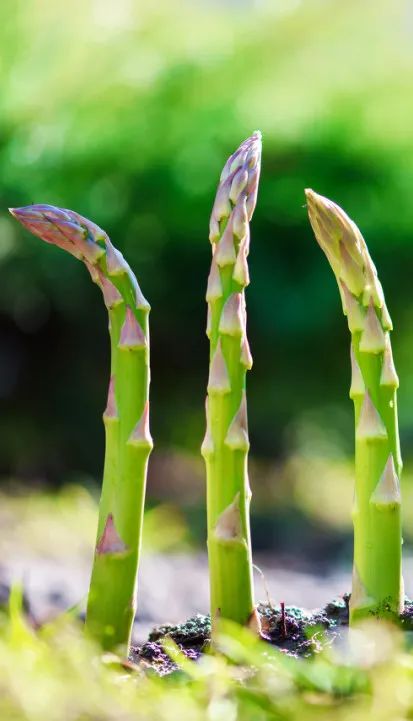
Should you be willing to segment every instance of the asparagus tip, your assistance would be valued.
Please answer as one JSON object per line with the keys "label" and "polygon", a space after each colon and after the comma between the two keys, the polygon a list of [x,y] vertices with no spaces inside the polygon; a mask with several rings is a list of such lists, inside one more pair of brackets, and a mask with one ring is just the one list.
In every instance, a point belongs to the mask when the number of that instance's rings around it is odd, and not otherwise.
{"label": "asparagus tip", "polygon": [[87,260],[90,264],[95,264],[105,253],[105,249],[98,243],[108,236],[97,225],[73,211],[46,204],[36,204],[17,208],[10,209],[11,214],[27,229],[46,242],[53,244],[67,251],[79,259]]}
{"label": "asparagus tip", "polygon": [[217,191],[211,217],[210,234],[211,242],[215,242],[219,236],[219,225],[220,221],[229,217],[233,206],[238,210],[234,217],[234,233],[238,238],[242,238],[246,228],[247,220],[251,218],[255,207],[260,169],[261,149],[261,131],[255,131],[250,137],[243,141],[236,151],[227,160],[220,177],[220,181]]}

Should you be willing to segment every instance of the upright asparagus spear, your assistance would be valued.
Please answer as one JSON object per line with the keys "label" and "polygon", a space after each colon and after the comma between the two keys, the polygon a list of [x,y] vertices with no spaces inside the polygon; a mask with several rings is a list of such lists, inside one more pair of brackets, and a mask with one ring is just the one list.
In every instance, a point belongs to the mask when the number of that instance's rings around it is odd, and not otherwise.
{"label": "upright asparagus spear", "polygon": [[354,534],[354,558],[352,592],[350,605],[351,621],[371,613],[381,616],[395,616],[403,609],[404,597],[401,569],[401,503],[399,479],[402,466],[399,443],[396,392],[399,383],[393,360],[389,333],[393,328],[376,270],[360,231],[340,207],[308,189],[306,193],[310,221],[317,240],[327,257],[337,279],[343,306],[351,334],[351,359],[352,377],[350,393],[355,409],[355,498],[353,512]]}
{"label": "upright asparagus spear", "polygon": [[249,516],[250,492],[247,465],[247,456],[249,448],[245,384],[247,371],[253,364],[246,333],[246,312],[244,290],[249,282],[247,259],[249,248],[249,223],[255,207],[260,170],[261,136],[257,131],[242,144],[228,160],[222,172],[212,212],[210,226],[210,240],[212,244],[212,260],[206,296],[208,304],[208,321],[207,334],[210,340],[210,366],[206,407],[207,428],[201,451],[206,461],[207,481],[208,549],[209,558],[211,615],[213,624],[218,615],[242,624],[258,624],[254,604]]}
{"label": "upright asparagus spear", "polygon": [[121,646],[127,651],[135,611],[136,579],[140,550],[147,467],[152,441],[149,430],[149,333],[148,318],[150,306],[143,296],[135,276],[120,252],[114,247],[106,233],[93,223],[75,212],[46,205],[34,205],[9,211],[29,230],[47,242],[59,246],[84,262],[94,282],[100,286],[109,316],[109,328],[111,344],[111,375],[106,409],[103,416],[106,438],[103,484],[100,505],[96,548],[88,601],[86,625],[90,634],[100,642],[106,650]]}

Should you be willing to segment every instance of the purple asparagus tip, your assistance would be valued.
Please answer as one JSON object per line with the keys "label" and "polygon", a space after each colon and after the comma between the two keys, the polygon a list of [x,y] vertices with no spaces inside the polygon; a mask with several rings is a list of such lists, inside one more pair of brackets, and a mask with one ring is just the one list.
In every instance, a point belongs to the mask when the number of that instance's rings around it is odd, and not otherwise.
{"label": "purple asparagus tip", "polygon": [[43,204],[37,204],[18,208],[10,208],[9,212],[28,230],[46,242],[53,244],[67,251],[79,259],[83,259],[94,265],[105,252],[104,247],[100,244],[106,240],[107,236],[103,230],[87,219],[73,211]]}

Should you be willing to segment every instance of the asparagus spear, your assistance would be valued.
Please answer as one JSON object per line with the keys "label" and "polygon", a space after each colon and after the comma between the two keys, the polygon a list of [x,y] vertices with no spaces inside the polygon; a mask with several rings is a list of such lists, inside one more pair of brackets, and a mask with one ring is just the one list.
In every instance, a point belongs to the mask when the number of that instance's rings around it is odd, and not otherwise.
{"label": "asparagus spear", "polygon": [[317,240],[327,257],[337,279],[344,311],[351,334],[351,359],[352,377],[350,393],[355,409],[355,500],[353,510],[354,536],[354,560],[352,590],[350,606],[351,620],[373,613],[380,616],[395,616],[403,610],[404,596],[401,569],[401,502],[399,481],[402,465],[399,442],[396,391],[399,383],[393,360],[389,333],[392,329],[392,323],[385,303],[382,288],[365,242],[358,228],[336,204],[310,190],[306,190],[309,218]]}
{"label": "asparagus spear", "polygon": [[222,172],[212,212],[210,224],[210,240],[212,244],[212,260],[206,296],[208,304],[208,321],[207,334],[210,340],[210,365],[206,406],[206,432],[201,451],[206,461],[207,484],[208,553],[209,557],[211,618],[214,625],[218,616],[243,624],[258,625],[254,602],[249,515],[250,492],[247,465],[249,445],[247,422],[246,386],[246,372],[253,364],[246,333],[246,312],[244,290],[249,282],[247,258],[249,250],[249,223],[255,207],[260,170],[261,136],[258,131],[244,142],[228,160]]}
{"label": "asparagus spear", "polygon": [[93,223],[75,212],[46,205],[35,205],[11,210],[12,215],[28,229],[45,241],[61,247],[84,262],[94,282],[100,286],[108,312],[111,349],[111,372],[106,410],[103,415],[106,443],[103,482],[100,504],[96,547],[88,600],[86,626],[88,631],[105,649],[128,648],[135,611],[136,580],[140,549],[148,457],[152,448],[152,441],[149,430],[149,333],[148,318],[150,307],[143,295],[134,274],[122,255],[112,244],[106,233]]}

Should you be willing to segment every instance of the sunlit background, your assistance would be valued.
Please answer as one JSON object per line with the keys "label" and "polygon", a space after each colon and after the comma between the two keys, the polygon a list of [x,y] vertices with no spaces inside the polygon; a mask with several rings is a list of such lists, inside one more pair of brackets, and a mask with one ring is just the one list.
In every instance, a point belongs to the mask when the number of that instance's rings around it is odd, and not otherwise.
{"label": "sunlit background", "polygon": [[[227,156],[257,127],[263,132],[263,164],[259,203],[252,223],[251,285],[247,293],[249,334],[255,363],[248,384],[251,454],[253,545],[277,596],[295,600],[282,569],[304,574],[344,568],[332,591],[347,590],[352,546],[351,525],[353,422],[349,388],[348,334],[332,272],[315,242],[306,217],[303,189],[309,186],[339,202],[360,226],[376,262],[394,323],[393,347],[400,378],[400,425],[404,457],[405,541],[413,541],[412,441],[413,437],[413,8],[409,0],[261,0],[208,0],[2,0],[0,7],[0,469],[5,497],[0,511],[2,562],[9,576],[16,569],[35,586],[42,586],[49,562],[59,559],[60,575],[50,593],[72,582],[72,574],[83,568],[79,589],[87,583],[104,449],[101,414],[105,404],[109,359],[105,311],[98,291],[78,261],[28,235],[7,215],[7,207],[42,202],[73,208],[103,226],[130,262],[152,307],[152,431],[156,445],[150,467],[145,548],[158,559],[158,573],[191,559],[189,578],[197,579],[196,551],[205,549],[204,468],[198,452],[204,430],[204,400],[208,361],[205,290],[210,254],[208,219],[220,170]],[[297,591],[299,603],[318,601],[311,593],[320,583],[308,574],[305,592]],[[34,554],[44,565],[33,565]]]}

